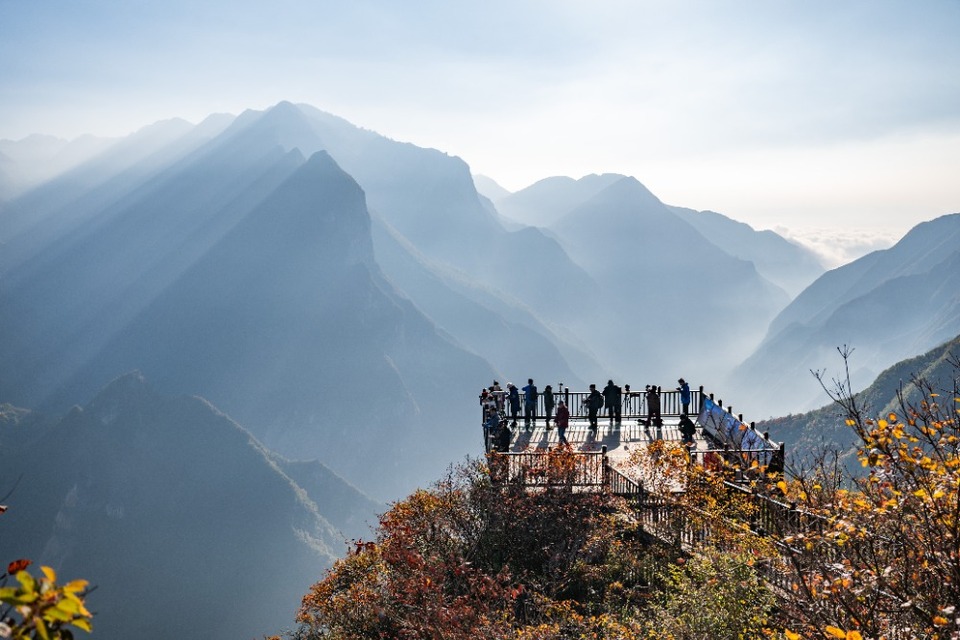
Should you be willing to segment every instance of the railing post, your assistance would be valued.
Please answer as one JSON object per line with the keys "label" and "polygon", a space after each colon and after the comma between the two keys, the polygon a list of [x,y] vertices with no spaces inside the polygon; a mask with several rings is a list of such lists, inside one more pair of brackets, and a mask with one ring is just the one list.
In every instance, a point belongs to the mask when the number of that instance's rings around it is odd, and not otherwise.
{"label": "railing post", "polygon": [[610,474],[608,465],[607,446],[603,445],[601,448],[601,464],[602,468],[601,473],[601,482],[603,488],[608,488],[610,481]]}

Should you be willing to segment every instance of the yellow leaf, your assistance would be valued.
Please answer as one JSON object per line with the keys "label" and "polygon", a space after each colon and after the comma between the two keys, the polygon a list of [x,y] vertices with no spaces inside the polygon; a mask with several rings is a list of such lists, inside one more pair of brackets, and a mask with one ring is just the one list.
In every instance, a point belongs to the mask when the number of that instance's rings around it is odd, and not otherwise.
{"label": "yellow leaf", "polygon": [[87,580],[79,579],[70,582],[63,586],[63,591],[70,593],[76,593],[82,591],[87,588],[89,583]]}
{"label": "yellow leaf", "polygon": [[54,583],[56,582],[56,575],[55,571],[51,567],[45,566],[41,566],[41,570],[42,572],[49,582]]}
{"label": "yellow leaf", "polygon": [[83,618],[79,618],[72,621],[71,624],[89,633],[92,632],[92,626],[89,620]]}
{"label": "yellow leaf", "polygon": [[789,630],[784,630],[784,633],[787,639],[788,640],[800,640],[801,637],[800,634],[793,632]]}
{"label": "yellow leaf", "polygon": [[938,626],[942,626],[947,625],[949,621],[945,618],[941,616],[935,616],[933,619],[933,623]]}
{"label": "yellow leaf", "polygon": [[838,638],[841,640],[846,640],[847,636],[845,631],[833,626],[828,626],[825,628],[825,632],[833,637]]}
{"label": "yellow leaf", "polygon": [[777,488],[785,495],[787,494],[788,490],[787,485],[785,481],[782,480],[777,482]]}
{"label": "yellow leaf", "polygon": [[853,630],[847,632],[846,636],[846,640],[862,640],[862,634],[858,631]]}

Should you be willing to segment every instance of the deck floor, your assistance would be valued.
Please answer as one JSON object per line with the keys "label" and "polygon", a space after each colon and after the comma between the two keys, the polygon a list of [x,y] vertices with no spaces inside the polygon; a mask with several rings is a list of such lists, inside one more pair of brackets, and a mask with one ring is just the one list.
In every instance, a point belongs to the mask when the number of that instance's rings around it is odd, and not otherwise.
{"label": "deck floor", "polygon": [[[633,452],[657,439],[680,442],[680,435],[677,423],[679,419],[665,416],[663,426],[659,428],[640,425],[635,419],[628,421],[624,420],[620,426],[611,425],[609,419],[601,418],[598,422],[598,431],[595,436],[591,431],[587,420],[581,418],[571,419],[565,435],[568,442],[577,451],[599,451],[605,444],[609,459],[615,464],[625,461]],[[543,420],[538,420],[528,431],[524,426],[524,421],[520,419],[517,427],[511,427],[513,434],[510,451],[517,452],[549,449],[559,445],[559,437],[554,424],[548,431]],[[709,448],[698,429],[694,442],[696,451],[704,451]]]}

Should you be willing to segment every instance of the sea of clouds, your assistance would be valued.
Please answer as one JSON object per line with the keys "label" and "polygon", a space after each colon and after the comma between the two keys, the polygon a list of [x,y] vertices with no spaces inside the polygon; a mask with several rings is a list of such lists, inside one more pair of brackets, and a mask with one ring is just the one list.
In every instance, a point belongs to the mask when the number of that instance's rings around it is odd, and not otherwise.
{"label": "sea of clouds", "polygon": [[819,228],[795,229],[777,226],[773,230],[777,233],[814,251],[826,269],[832,269],[855,260],[873,251],[887,249],[896,243],[903,235],[902,231],[891,229],[867,229]]}

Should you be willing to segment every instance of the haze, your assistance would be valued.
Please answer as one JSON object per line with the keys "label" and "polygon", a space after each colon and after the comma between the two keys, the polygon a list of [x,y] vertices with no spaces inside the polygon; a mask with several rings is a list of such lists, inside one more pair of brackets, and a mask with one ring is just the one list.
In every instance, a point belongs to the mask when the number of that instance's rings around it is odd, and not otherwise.
{"label": "haze", "polygon": [[515,191],[547,176],[613,172],[635,176],[667,202],[720,211],[739,220],[800,238],[832,237],[834,250],[852,235],[860,245],[897,238],[917,222],[960,209],[960,4],[954,0],[907,2],[488,2],[484,3],[308,2],[300,0],[186,3],[24,2],[0,0],[0,139],[19,139],[36,132],[71,138],[88,132],[100,136],[124,135],[157,120],[180,116],[195,123],[214,112],[237,113],[287,100],[312,104],[387,136],[463,157],[474,170]]}

